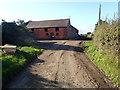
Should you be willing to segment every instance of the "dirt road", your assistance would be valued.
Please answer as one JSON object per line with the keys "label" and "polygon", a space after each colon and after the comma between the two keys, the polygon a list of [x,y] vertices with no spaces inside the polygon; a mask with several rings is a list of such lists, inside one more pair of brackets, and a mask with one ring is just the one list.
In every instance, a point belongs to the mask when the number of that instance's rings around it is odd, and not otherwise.
{"label": "dirt road", "polygon": [[114,86],[113,84],[103,72],[91,61],[89,59],[85,53],[84,54],[83,46],[83,42],[81,41],[63,40],[51,40],[47,41],[38,41],[38,46],[46,49],[42,54],[37,57],[39,58],[34,61],[19,74],[18,77],[14,78],[14,80],[10,83],[8,87],[11,88],[113,88]]}

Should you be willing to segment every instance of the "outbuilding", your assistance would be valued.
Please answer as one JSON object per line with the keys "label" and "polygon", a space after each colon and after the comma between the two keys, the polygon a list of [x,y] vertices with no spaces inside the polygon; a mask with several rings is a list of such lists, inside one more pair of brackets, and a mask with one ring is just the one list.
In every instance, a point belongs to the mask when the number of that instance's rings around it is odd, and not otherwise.
{"label": "outbuilding", "polygon": [[74,27],[71,25],[70,20],[71,19],[60,19],[56,20],[51,20],[37,21],[30,21],[27,26],[27,27],[29,30],[29,31],[33,33],[35,38],[38,39],[76,39],[78,36],[78,30]]}

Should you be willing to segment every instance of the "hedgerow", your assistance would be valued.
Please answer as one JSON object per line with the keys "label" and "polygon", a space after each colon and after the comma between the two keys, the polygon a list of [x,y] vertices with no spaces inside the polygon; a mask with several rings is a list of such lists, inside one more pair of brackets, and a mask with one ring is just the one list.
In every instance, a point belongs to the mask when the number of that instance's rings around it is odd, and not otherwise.
{"label": "hedgerow", "polygon": [[[120,51],[119,47],[120,49],[119,39],[120,41],[120,20],[110,20],[112,21],[108,20],[111,22],[104,21],[100,21],[102,22],[98,25],[99,24],[96,24],[95,31],[92,33],[94,33],[93,42],[94,48],[95,50],[91,50],[91,48],[94,49],[91,47],[89,46],[88,52],[90,53],[90,57],[91,55],[93,62],[94,60],[96,64],[106,72],[106,73],[112,80],[114,82],[120,86],[120,81],[117,81],[119,75],[118,74],[119,67],[118,62],[119,64],[118,60]],[[94,58],[93,56],[94,54]]]}

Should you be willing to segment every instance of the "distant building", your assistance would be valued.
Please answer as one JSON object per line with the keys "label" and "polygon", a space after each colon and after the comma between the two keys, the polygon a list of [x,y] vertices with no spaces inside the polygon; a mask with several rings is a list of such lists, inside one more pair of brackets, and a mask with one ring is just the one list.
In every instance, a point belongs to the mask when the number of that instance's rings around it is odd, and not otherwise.
{"label": "distant building", "polygon": [[78,37],[78,30],[70,24],[70,19],[60,19],[58,20],[52,20],[38,21],[30,21],[27,26],[27,27],[31,33],[32,32],[33,32],[36,39],[74,39]]}

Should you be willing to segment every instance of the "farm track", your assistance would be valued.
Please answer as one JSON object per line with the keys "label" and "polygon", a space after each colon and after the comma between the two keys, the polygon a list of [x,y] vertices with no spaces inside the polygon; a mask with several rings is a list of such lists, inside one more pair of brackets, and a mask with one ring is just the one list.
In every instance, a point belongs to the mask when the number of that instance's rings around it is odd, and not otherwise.
{"label": "farm track", "polygon": [[104,72],[97,67],[87,56],[84,52],[83,47],[84,42],[83,41],[61,40],[50,40],[46,41],[42,40],[43,41],[38,41],[37,47],[38,46],[46,49],[41,55],[40,54],[36,60],[35,60],[22,71],[8,86],[8,88],[113,88],[115,87],[113,83],[110,80],[104,73]]}

